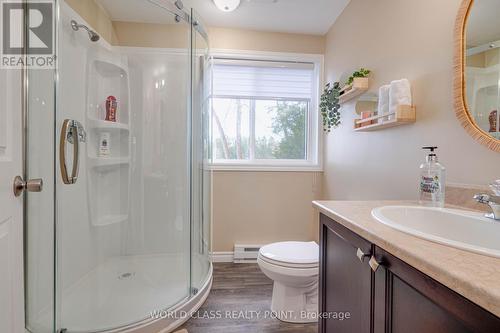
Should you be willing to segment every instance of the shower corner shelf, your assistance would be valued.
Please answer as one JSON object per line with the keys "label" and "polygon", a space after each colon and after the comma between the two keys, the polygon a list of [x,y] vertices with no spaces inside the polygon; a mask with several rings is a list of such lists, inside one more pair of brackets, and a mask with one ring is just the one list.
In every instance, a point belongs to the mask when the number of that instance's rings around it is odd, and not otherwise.
{"label": "shower corner shelf", "polygon": [[95,67],[96,72],[98,72],[101,76],[106,77],[120,76],[123,77],[127,74],[127,70],[120,65],[109,61],[103,60],[94,60],[93,66]]}
{"label": "shower corner shelf", "polygon": [[103,120],[101,120],[89,118],[90,126],[92,128],[106,130],[112,130],[114,129],[119,130],[129,130],[129,128],[128,124],[122,123]]}
{"label": "shower corner shelf", "polygon": [[[110,226],[128,222],[130,208],[131,166],[131,147],[130,82],[128,63],[114,63],[107,60],[89,57],[88,72],[87,71],[89,85],[87,93],[87,122],[89,129],[87,148],[88,177],[89,205],[92,226]],[[117,122],[105,121],[106,101],[109,96],[114,96],[117,101]],[[100,158],[99,153],[102,136],[104,132],[109,132],[109,156]]]}
{"label": "shower corner shelf", "polygon": [[89,159],[93,168],[97,168],[118,166],[125,165],[130,163],[130,159],[127,157],[91,157]]}

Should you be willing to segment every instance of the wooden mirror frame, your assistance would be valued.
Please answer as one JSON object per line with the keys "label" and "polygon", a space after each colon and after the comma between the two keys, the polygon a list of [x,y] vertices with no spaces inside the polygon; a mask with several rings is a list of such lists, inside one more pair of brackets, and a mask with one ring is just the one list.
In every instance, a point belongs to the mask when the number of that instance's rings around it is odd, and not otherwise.
{"label": "wooden mirror frame", "polygon": [[456,37],[455,44],[454,77],[455,112],[461,124],[470,135],[481,144],[496,152],[500,152],[500,140],[494,138],[478,126],[470,113],[467,105],[465,76],[466,60],[465,54],[466,36],[466,26],[472,6],[475,0],[463,0],[458,13],[456,21],[455,33]]}

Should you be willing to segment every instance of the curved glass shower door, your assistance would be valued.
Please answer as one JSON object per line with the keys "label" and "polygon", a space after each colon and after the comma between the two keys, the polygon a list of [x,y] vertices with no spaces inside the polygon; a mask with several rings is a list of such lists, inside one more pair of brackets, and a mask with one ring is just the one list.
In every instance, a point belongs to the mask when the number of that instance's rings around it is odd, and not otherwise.
{"label": "curved glass shower door", "polygon": [[[97,9],[108,25],[109,31],[95,27],[76,1],[61,2],[59,24],[59,77],[57,93],[57,128],[61,129],[60,141],[60,163],[70,171],[75,163],[79,163],[79,175],[75,184],[65,184],[64,172],[60,172],[57,183],[58,299],[59,327],[70,332],[97,332],[130,325],[147,319],[152,311],[167,309],[190,297],[190,196],[190,131],[189,114],[191,61],[190,57],[191,25],[167,10],[149,1],[104,0]],[[75,32],[71,25],[72,20],[95,31],[102,37],[96,43],[83,28]],[[80,150],[74,159],[76,147]],[[143,31],[152,31],[146,36]]]}
{"label": "curved glass shower door", "polygon": [[210,74],[206,34],[199,38],[200,27],[193,28],[190,14],[177,9],[167,0],[61,0],[57,2],[57,65],[55,86],[53,72],[30,72],[29,107],[28,144],[31,148],[28,172],[42,174],[47,185],[42,198],[28,202],[27,253],[27,328],[34,333],[61,331],[70,332],[106,332],[148,324],[153,313],[186,305],[210,281],[211,267],[208,257],[210,233],[210,175],[207,168],[209,121],[207,102]]}
{"label": "curved glass shower door", "polygon": [[201,289],[211,275],[210,269],[209,252],[211,248],[211,196],[212,180],[209,165],[211,157],[210,147],[211,139],[211,112],[212,60],[209,51],[208,38],[207,33],[201,24],[201,19],[193,9],[191,15],[194,25],[192,36],[192,138],[193,142],[192,157],[192,240],[192,264],[191,268],[193,293]]}
{"label": "curved glass shower door", "polygon": [[178,9],[171,0],[60,0],[56,2],[57,70],[28,70],[27,176],[44,179],[45,191],[36,197],[26,196],[26,327],[31,333],[115,332],[123,330],[138,332],[152,323],[157,326],[149,330],[159,330],[175,323],[155,321],[154,315],[166,310],[191,310],[209,291],[212,270],[210,260],[211,177],[208,166],[210,135],[210,106],[211,72],[207,36],[195,15]]}

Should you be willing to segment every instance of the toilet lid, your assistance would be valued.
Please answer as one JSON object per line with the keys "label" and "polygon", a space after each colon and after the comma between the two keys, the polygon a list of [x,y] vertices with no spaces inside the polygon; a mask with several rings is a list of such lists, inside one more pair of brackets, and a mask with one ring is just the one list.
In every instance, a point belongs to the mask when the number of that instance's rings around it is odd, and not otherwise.
{"label": "toilet lid", "polygon": [[313,242],[281,242],[279,243],[275,243],[264,246],[260,249],[260,255],[271,260],[295,264],[315,264],[319,262],[319,247],[317,243]]}

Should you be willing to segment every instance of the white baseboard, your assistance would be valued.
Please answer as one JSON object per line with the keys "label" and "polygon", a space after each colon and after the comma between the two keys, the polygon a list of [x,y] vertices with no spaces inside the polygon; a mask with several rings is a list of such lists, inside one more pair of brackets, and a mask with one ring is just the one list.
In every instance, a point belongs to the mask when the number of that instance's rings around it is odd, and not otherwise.
{"label": "white baseboard", "polygon": [[232,263],[234,259],[234,252],[212,252],[210,256],[212,262],[215,263]]}

